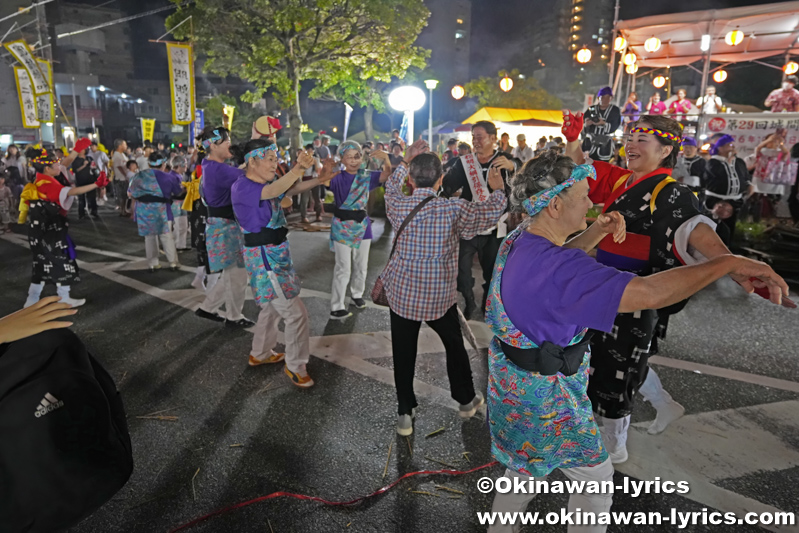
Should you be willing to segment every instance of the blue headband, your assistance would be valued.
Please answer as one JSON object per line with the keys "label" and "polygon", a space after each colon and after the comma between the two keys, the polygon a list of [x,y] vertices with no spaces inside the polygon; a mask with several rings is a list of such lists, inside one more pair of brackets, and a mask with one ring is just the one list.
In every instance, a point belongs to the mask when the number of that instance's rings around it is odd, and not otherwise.
{"label": "blue headband", "polygon": [[274,151],[276,154],[278,149],[275,144],[271,144],[271,145],[253,150],[246,154],[244,158],[245,163],[249,162],[250,159],[257,158],[261,159],[266,157],[267,151]]}
{"label": "blue headband", "polygon": [[166,161],[166,159],[164,158],[149,162],[149,165],[153,167],[159,167],[163,165]]}
{"label": "blue headband", "polygon": [[709,151],[711,155],[716,155],[719,148],[727,144],[734,142],[735,138],[730,135],[726,134],[720,137],[711,147]]}
{"label": "blue headband", "polygon": [[213,136],[201,142],[203,146],[206,150],[213,144],[217,142],[222,140],[222,136],[218,129],[213,129]]}
{"label": "blue headband", "polygon": [[575,167],[572,172],[569,179],[555,186],[540,192],[523,201],[522,204],[526,212],[530,217],[534,216],[548,206],[552,199],[566,189],[588,178],[596,181],[596,172],[593,165],[583,164]]}

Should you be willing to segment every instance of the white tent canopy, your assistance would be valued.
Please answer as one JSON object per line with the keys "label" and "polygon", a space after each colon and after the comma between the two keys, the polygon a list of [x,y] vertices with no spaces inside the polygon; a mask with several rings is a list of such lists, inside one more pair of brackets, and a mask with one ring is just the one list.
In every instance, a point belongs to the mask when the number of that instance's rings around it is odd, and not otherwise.
{"label": "white tent canopy", "polygon": [[[659,15],[617,22],[615,30],[627,40],[628,51],[636,53],[638,67],[671,67],[688,65],[704,59],[704,54],[700,47],[703,34],[711,36],[710,53],[713,62],[732,63],[751,61],[794,53],[799,54],[799,0],[754,6]],[[726,33],[737,29],[744,33],[744,40],[736,46],[730,46],[725,41]],[[645,41],[654,36],[661,40],[661,48],[654,52],[647,52],[644,47]]]}

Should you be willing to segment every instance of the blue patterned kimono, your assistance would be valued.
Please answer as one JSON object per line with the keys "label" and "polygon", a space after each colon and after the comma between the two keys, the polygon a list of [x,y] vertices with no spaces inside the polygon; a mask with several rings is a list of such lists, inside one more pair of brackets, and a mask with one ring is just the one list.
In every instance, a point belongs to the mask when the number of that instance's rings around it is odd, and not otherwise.
{"label": "blue patterned kimono", "polygon": [[[334,243],[338,242],[352,248],[358,249],[368,227],[368,217],[361,222],[353,220],[344,221],[334,216],[331,224],[330,241],[330,250],[335,251]],[[355,211],[365,210],[369,196],[372,173],[364,168],[358,171],[352,183],[348,196],[338,208]]]}
{"label": "blue patterned kimono", "polygon": [[[489,373],[487,399],[492,453],[497,460],[511,470],[527,475],[541,477],[558,468],[581,467],[599,465],[607,459],[607,454],[593,416],[591,403],[586,394],[589,370],[590,350],[587,349],[577,373],[570,376],[560,374],[546,376],[520,368],[505,357],[500,341],[520,349],[529,349],[538,347],[511,323],[502,301],[501,290],[503,271],[514,242],[521,233],[518,229],[507,236],[499,251],[487,299],[486,321],[495,336],[489,347]],[[582,340],[587,330],[583,329],[568,345],[576,344]],[[541,302],[532,305],[547,305]]]}
{"label": "blue patterned kimono", "polygon": [[[244,247],[242,251],[256,303],[260,306],[268,303],[278,297],[269,274],[270,270],[275,274],[285,299],[291,299],[298,296],[301,290],[299,278],[294,268],[290,253],[288,239],[279,245]],[[266,228],[278,229],[286,226],[287,222],[280,202],[285,195],[269,200],[271,208],[271,218]],[[243,233],[248,232],[242,228]]]}
{"label": "blue patterned kimono", "polygon": [[162,182],[164,177],[170,181],[172,177],[156,170],[148,169],[140,172],[131,178],[128,189],[134,199],[146,196],[153,196],[163,198],[171,201],[167,203],[145,203],[138,200],[135,205],[135,218],[140,236],[160,235],[170,233],[169,221],[173,220],[171,205],[172,190],[163,190],[162,185],[156,177],[156,172],[162,174]]}

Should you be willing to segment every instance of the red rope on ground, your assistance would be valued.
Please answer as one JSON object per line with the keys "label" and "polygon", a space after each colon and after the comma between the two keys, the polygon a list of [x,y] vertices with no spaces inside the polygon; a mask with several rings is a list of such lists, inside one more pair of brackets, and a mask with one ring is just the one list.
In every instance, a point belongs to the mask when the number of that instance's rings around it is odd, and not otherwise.
{"label": "red rope on ground", "polygon": [[368,495],[360,497],[350,501],[343,502],[331,501],[318,497],[292,493],[280,491],[226,507],[215,511],[170,530],[170,533],[175,533],[192,527],[208,519],[263,501],[279,497],[287,497],[302,500],[307,500],[319,502],[331,506],[350,506],[379,495],[394,487],[407,478],[419,475],[436,475],[440,474],[451,475],[465,475],[497,465],[497,461],[492,462],[466,471],[458,471],[446,469],[433,471],[427,470],[407,473],[388,485],[383,487]]}

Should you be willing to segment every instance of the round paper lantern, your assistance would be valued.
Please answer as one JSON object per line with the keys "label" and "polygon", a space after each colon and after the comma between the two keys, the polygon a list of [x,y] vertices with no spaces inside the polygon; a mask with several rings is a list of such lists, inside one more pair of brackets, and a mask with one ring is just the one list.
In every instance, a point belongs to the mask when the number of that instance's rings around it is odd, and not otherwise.
{"label": "round paper lantern", "polygon": [[576,56],[579,63],[584,64],[590,61],[592,56],[592,52],[587,48],[583,48],[578,52]]}
{"label": "round paper lantern", "polygon": [[661,45],[661,40],[654,36],[645,41],[644,47],[646,51],[651,53],[655,52],[660,49]]}
{"label": "round paper lantern", "polygon": [[625,55],[623,59],[623,63],[626,65],[633,65],[637,61],[637,57],[635,53],[630,52]]}
{"label": "round paper lantern", "polygon": [[724,82],[727,78],[727,73],[725,70],[721,69],[716,71],[713,75],[713,80],[718,83],[720,83]]}
{"label": "round paper lantern", "polygon": [[635,74],[638,70],[638,65],[633,63],[634,64],[628,65],[625,67],[625,71],[629,74]]}
{"label": "round paper lantern", "polygon": [[741,43],[744,38],[744,32],[738,30],[734,30],[727,33],[725,37],[725,42],[731,46],[735,46]]}
{"label": "round paper lantern", "polygon": [[461,99],[465,94],[465,91],[463,87],[459,85],[457,85],[452,88],[451,93],[452,97],[457,100]]}
{"label": "round paper lantern", "polygon": [[513,86],[513,81],[510,77],[506,76],[500,81],[500,87],[502,91],[507,92],[511,90]]}
{"label": "round paper lantern", "polygon": [[654,87],[658,88],[662,88],[665,84],[666,80],[664,76],[658,76],[654,78],[653,83]]}
{"label": "round paper lantern", "polygon": [[617,36],[614,42],[614,50],[619,52],[623,51],[626,46],[626,40],[621,36]]}
{"label": "round paper lantern", "polygon": [[786,75],[791,75],[797,73],[798,70],[799,72],[799,64],[793,61],[790,61],[783,66],[783,70]]}

